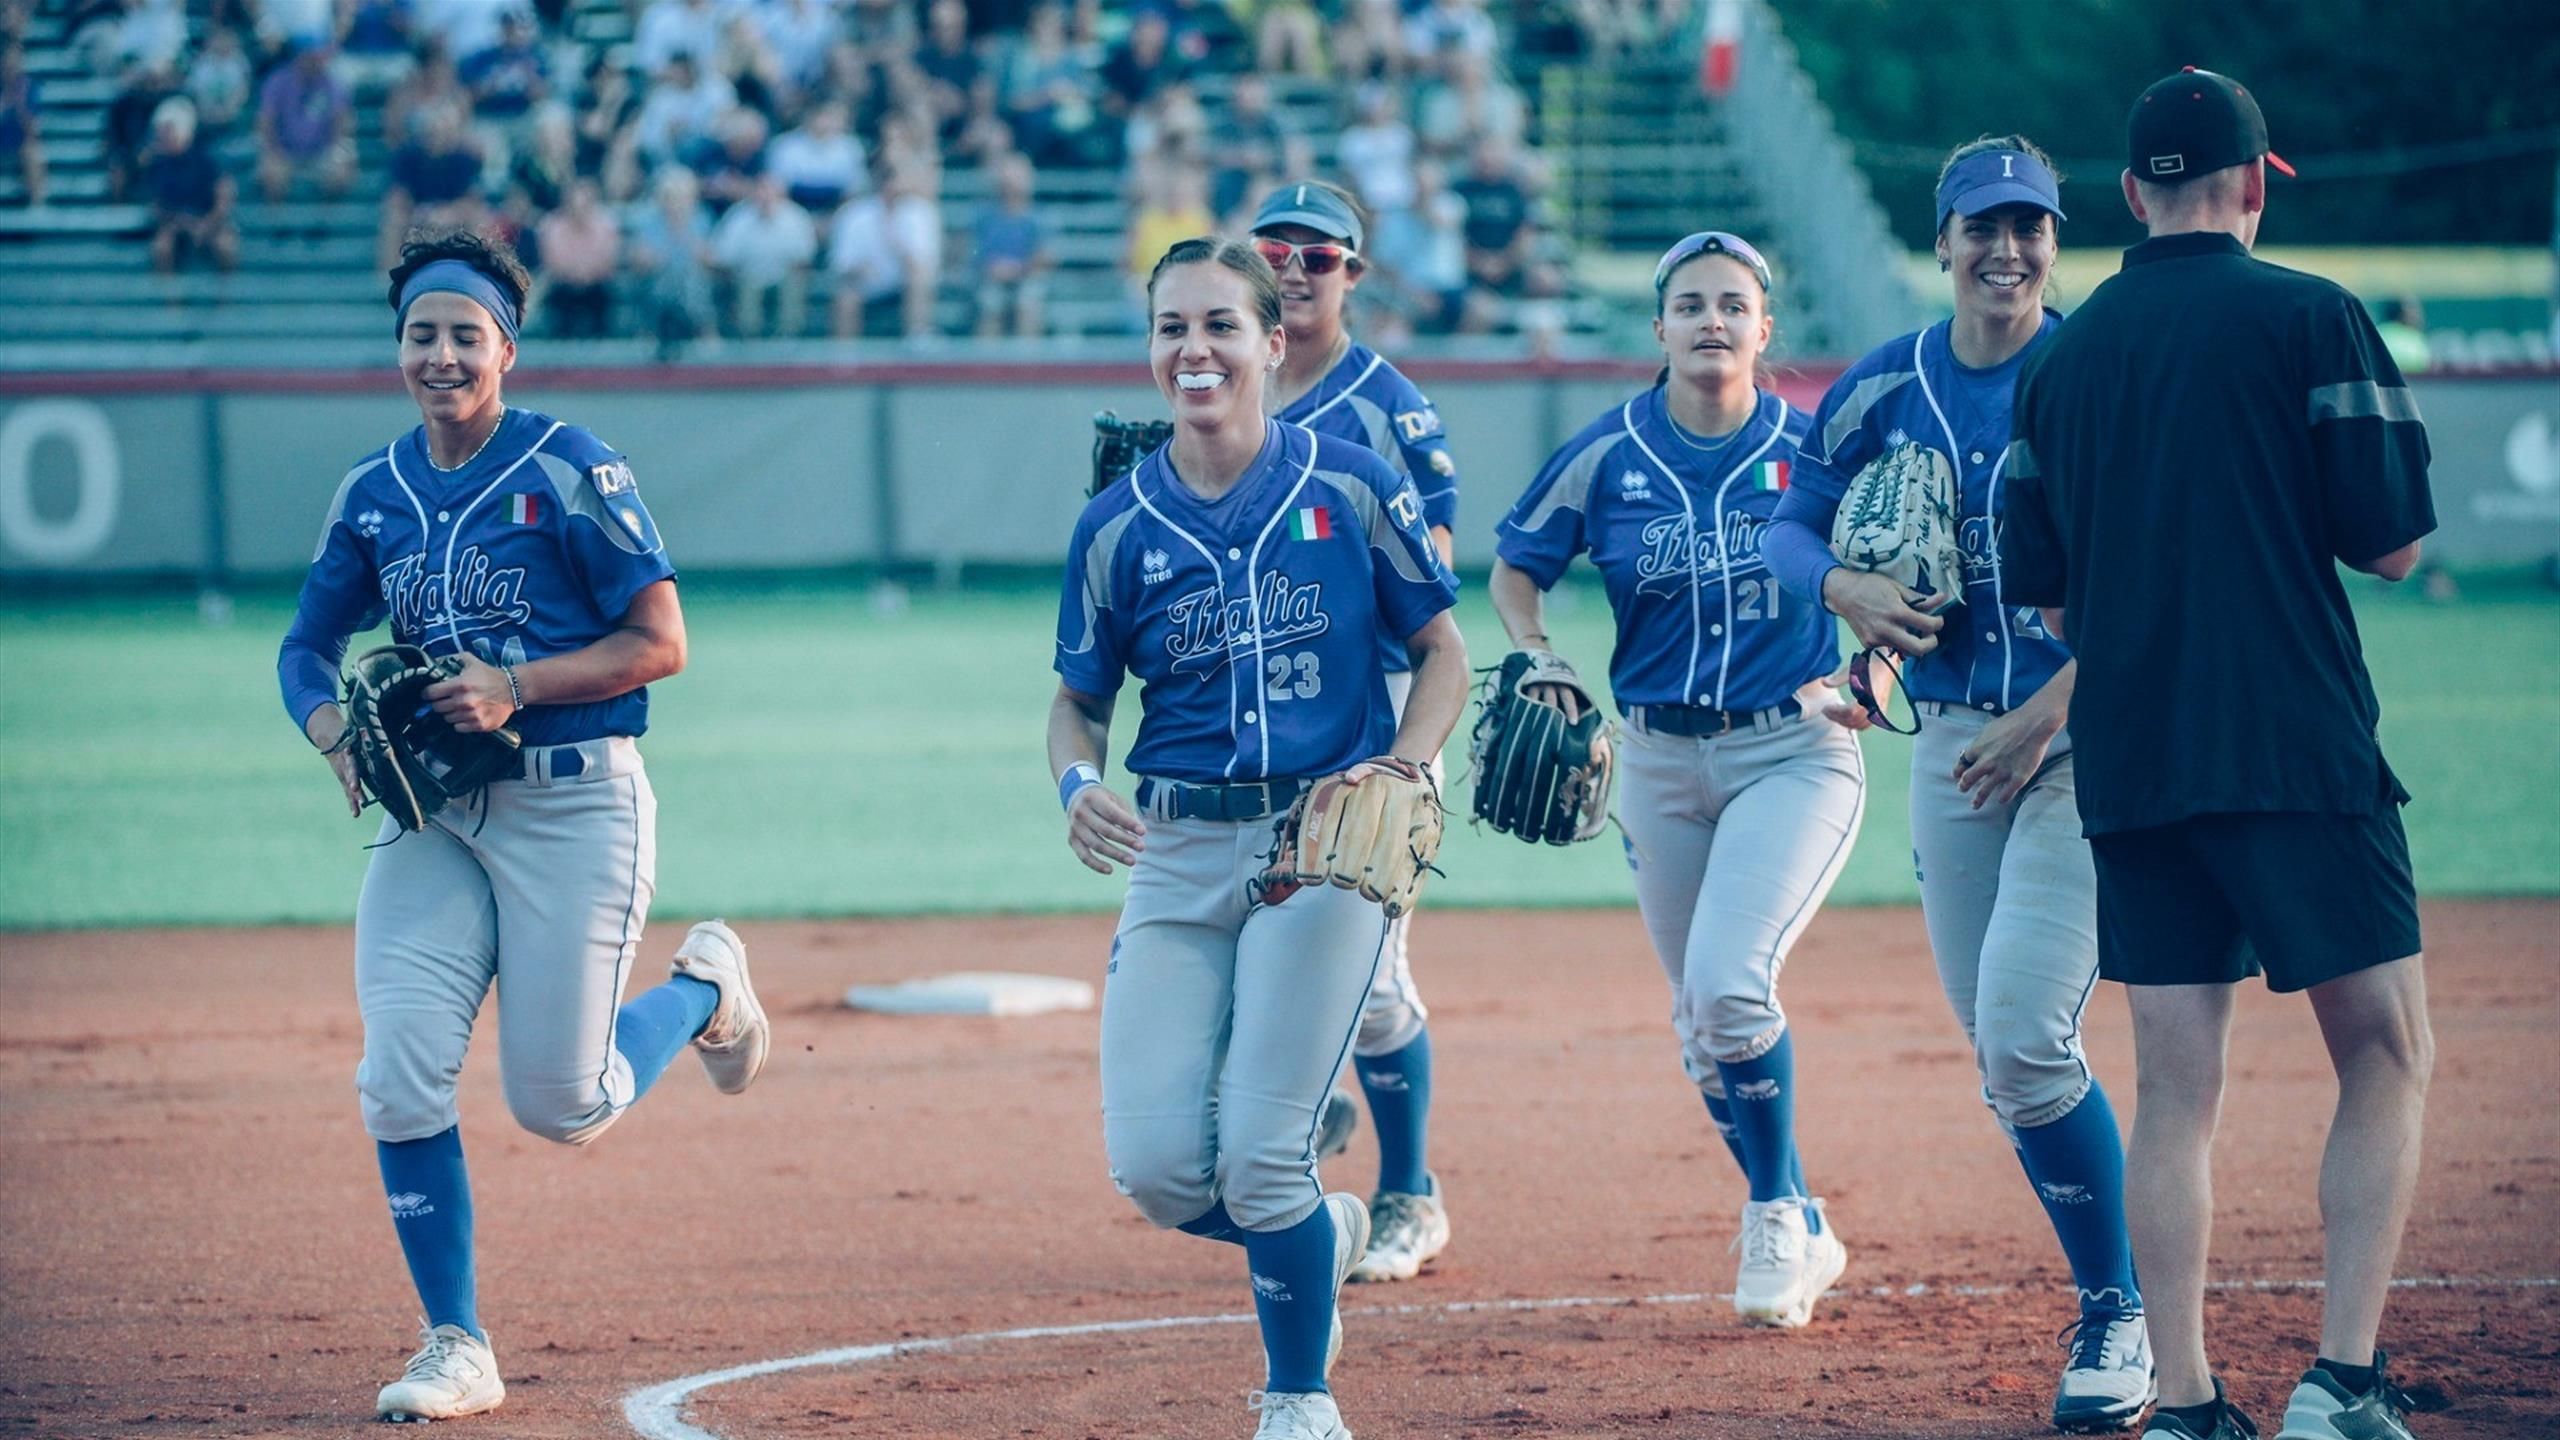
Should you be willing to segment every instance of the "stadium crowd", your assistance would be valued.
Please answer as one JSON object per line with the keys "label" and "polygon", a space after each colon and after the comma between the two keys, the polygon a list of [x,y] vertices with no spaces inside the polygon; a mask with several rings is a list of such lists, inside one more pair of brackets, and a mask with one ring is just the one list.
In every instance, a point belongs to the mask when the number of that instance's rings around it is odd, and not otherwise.
{"label": "stadium crowd", "polygon": [[[157,266],[237,263],[239,194],[250,186],[268,202],[380,194],[382,258],[413,223],[483,227],[515,243],[538,279],[537,323],[558,336],[651,335],[670,348],[727,336],[1043,335],[1064,238],[1040,195],[1046,171],[1097,174],[1124,298],[1174,239],[1237,225],[1263,190],[1287,177],[1319,175],[1347,184],[1373,213],[1362,302],[1371,334],[1478,332],[1549,325],[1564,279],[1562,242],[1545,225],[1534,109],[1506,73],[1506,58],[1644,47],[1685,22],[1683,0],[1072,0],[141,0],[74,0],[68,34],[89,68],[116,86],[102,129],[111,199],[148,207]],[[0,0],[0,147],[19,155],[27,200],[43,204],[42,95],[15,40],[31,0]],[[359,166],[360,117],[379,110],[381,171]],[[581,24],[621,8],[621,24]]]}

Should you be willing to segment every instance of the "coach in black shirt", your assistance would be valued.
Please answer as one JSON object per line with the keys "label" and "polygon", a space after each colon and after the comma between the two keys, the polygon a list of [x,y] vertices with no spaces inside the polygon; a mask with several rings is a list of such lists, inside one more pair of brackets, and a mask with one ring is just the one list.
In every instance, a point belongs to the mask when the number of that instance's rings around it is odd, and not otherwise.
{"label": "coach in black shirt", "polygon": [[2406,800],[2375,739],[2378,707],[2337,563],[2396,581],[2411,572],[2434,519],[2427,481],[2428,442],[2411,396],[2360,302],[2334,284],[2250,258],[2274,157],[2257,102],[2229,78],[2190,69],[2146,89],[2130,114],[2126,201],[2150,231],[2023,371],[2016,404],[2002,558],[2006,594],[2046,609],[2080,663],[2068,721],[2078,758],[2080,808],[2096,861],[2101,974],[2129,986],[2140,1087],[2125,1193],[2159,1375],[2159,1408],[2145,1434],[2170,1440],[2236,1440],[2255,1431],[2224,1400],[2204,1354],[2201,1305],[2211,1221],[2210,1155],[2236,983],[2259,969],[2276,991],[2307,990],[2338,1073],[2341,1094],[2322,1169],[2327,1275],[2320,1356],[2291,1395],[2282,1440],[2382,1440],[2409,1435],[2374,1341],[2418,1164],[2423,1099],[2432,1059],[2414,892],[2398,807]]}

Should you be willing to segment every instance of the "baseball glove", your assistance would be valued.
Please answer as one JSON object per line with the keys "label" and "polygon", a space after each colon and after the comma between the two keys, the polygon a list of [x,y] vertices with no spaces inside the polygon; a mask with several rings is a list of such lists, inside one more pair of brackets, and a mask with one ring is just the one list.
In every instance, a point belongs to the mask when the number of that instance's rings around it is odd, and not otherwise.
{"label": "baseball glove", "polygon": [[1444,816],[1436,787],[1423,769],[1401,758],[1380,755],[1310,784],[1278,824],[1270,864],[1255,886],[1259,902],[1278,905],[1303,886],[1325,884],[1351,889],[1380,904],[1390,920],[1412,909],[1440,844]]}
{"label": "baseball glove", "polygon": [[1923,596],[1944,593],[1962,599],[1963,582],[1955,474],[1943,453],[1908,440],[1865,466],[1851,481],[1836,512],[1831,539],[1832,552],[1849,568],[1881,573]]}
{"label": "baseball glove", "polygon": [[1172,423],[1164,420],[1123,420],[1107,409],[1093,417],[1096,434],[1088,498],[1098,494],[1133,471],[1144,458],[1170,440]]}
{"label": "baseball glove", "polygon": [[[1475,785],[1473,812],[1477,819],[1527,842],[1565,845],[1594,838],[1606,824],[1614,768],[1608,721],[1570,665],[1548,650],[1523,650],[1510,653],[1488,676],[1479,694],[1479,714],[1470,739],[1470,763]],[[1579,719],[1569,721],[1561,707],[1523,692],[1537,685],[1562,685],[1579,697]]]}
{"label": "baseball glove", "polygon": [[462,672],[464,658],[457,654],[432,659],[416,646],[390,645],[367,651],[356,659],[346,681],[347,729],[340,745],[352,749],[356,771],[367,793],[406,831],[417,831],[454,799],[517,772],[521,741],[511,728],[473,734],[457,731],[433,710],[422,694],[429,686]]}

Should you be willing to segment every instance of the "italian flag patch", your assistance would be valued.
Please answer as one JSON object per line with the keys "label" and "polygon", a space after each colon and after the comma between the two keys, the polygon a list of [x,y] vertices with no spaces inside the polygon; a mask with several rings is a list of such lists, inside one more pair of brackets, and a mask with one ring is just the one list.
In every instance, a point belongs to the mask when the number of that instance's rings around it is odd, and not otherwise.
{"label": "italian flag patch", "polygon": [[518,494],[509,499],[509,522],[518,525],[531,525],[539,522],[540,509],[538,496],[531,494]]}
{"label": "italian flag patch", "polygon": [[1295,510],[1289,519],[1292,538],[1303,541],[1330,539],[1334,533],[1329,510],[1323,507],[1311,507]]}
{"label": "italian flag patch", "polygon": [[1786,489],[1789,483],[1790,463],[1783,461],[1761,462],[1755,466],[1753,480],[1754,488],[1764,491],[1778,491]]}

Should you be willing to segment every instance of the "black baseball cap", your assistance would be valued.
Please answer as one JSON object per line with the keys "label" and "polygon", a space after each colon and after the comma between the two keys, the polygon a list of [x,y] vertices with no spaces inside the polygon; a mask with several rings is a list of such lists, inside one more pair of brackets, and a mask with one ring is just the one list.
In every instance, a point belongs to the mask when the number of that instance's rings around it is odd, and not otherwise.
{"label": "black baseball cap", "polygon": [[2226,76],[2189,66],[2152,84],[2137,99],[2128,118],[2129,169],[2136,178],[2171,184],[2264,157],[2271,167],[2290,177],[2295,169],[2270,150],[2264,113],[2244,86]]}

